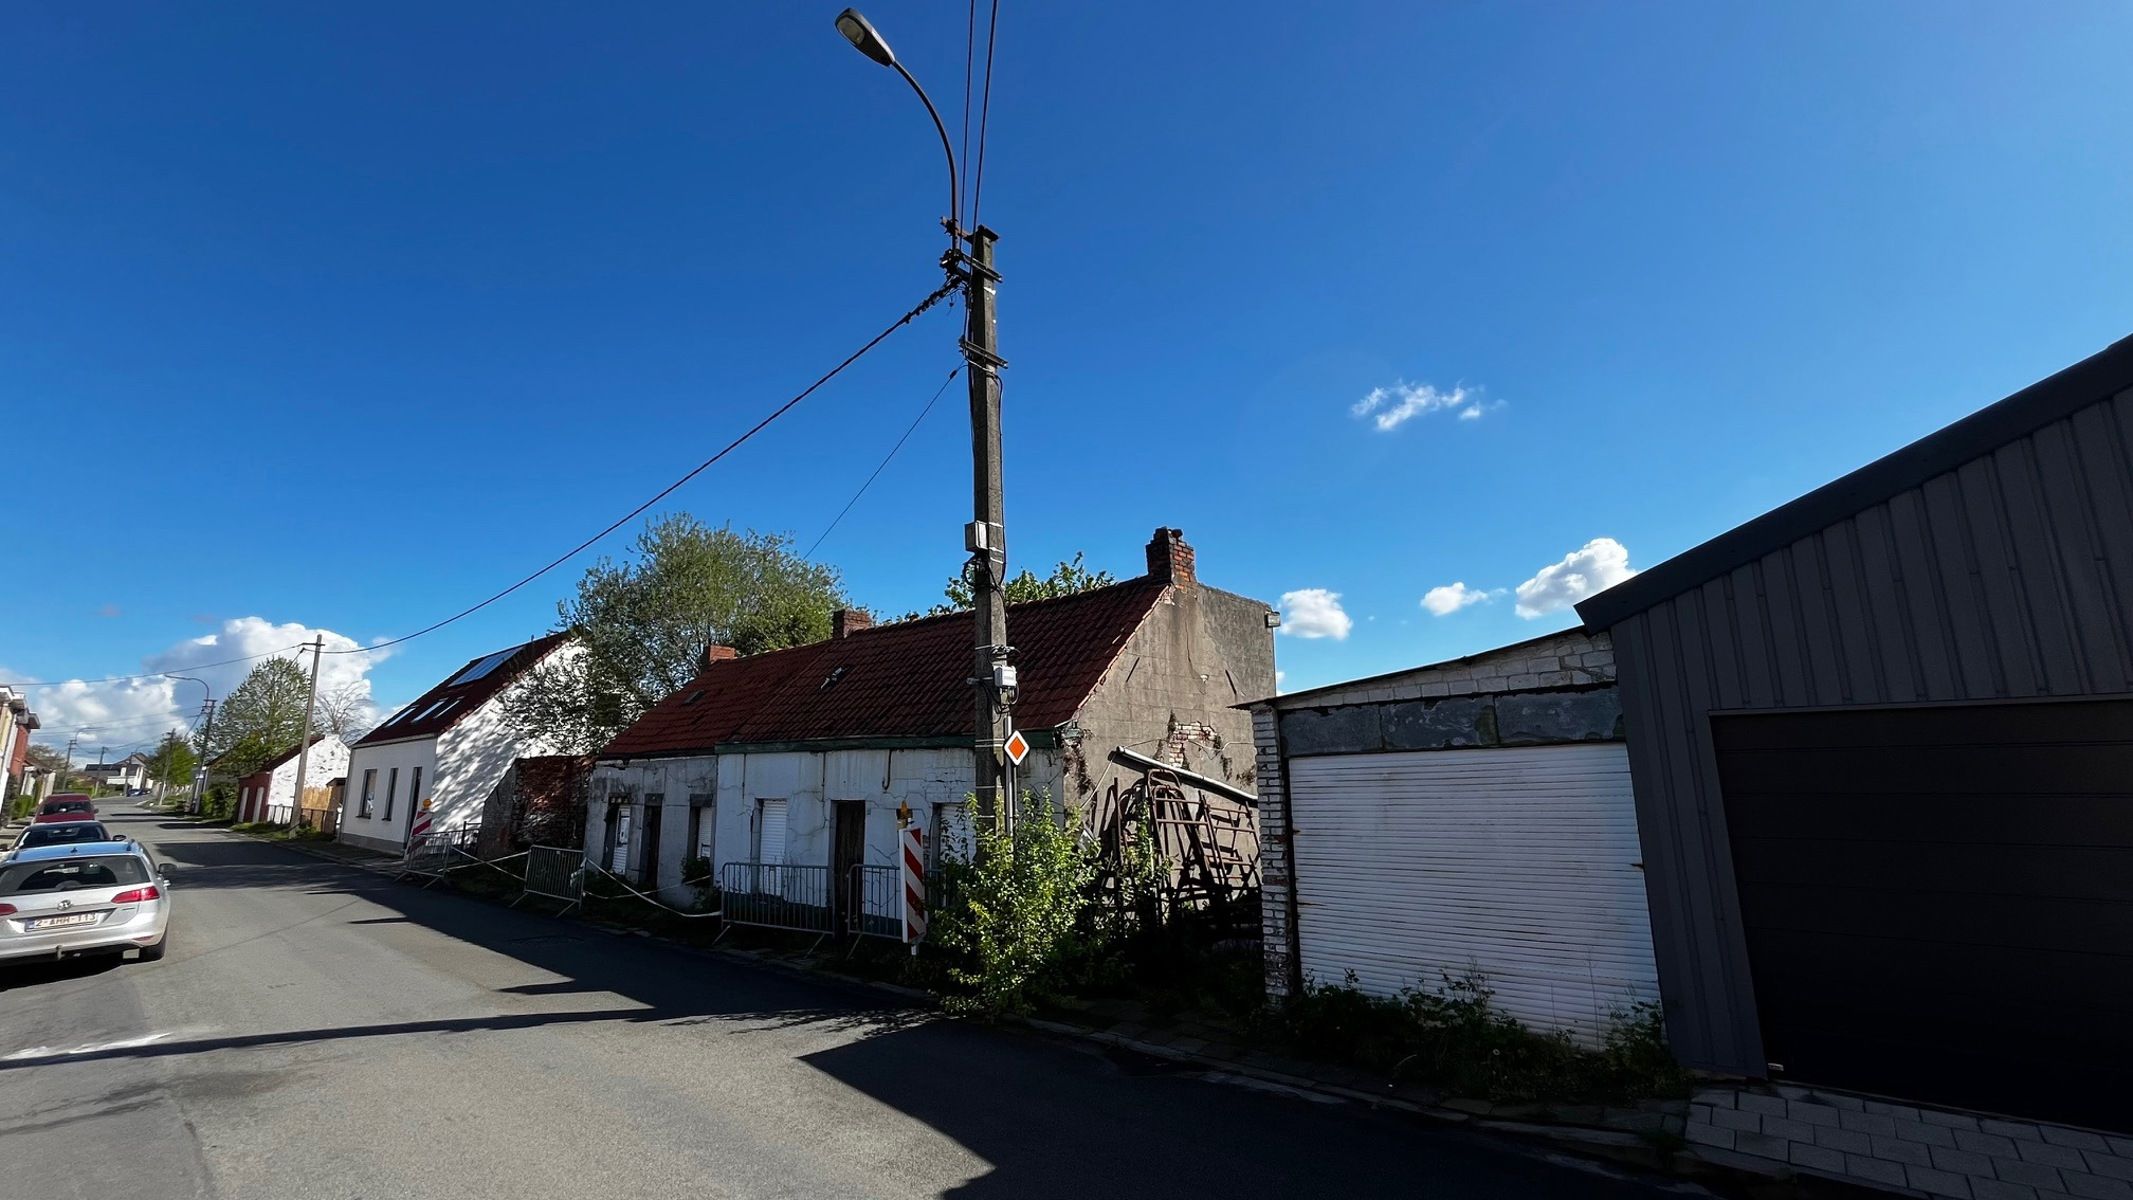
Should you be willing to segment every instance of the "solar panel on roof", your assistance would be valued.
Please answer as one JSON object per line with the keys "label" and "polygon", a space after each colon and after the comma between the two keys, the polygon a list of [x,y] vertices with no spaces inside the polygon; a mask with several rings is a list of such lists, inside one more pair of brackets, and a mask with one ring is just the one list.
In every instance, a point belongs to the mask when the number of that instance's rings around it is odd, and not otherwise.
{"label": "solar panel on roof", "polygon": [[460,673],[447,682],[446,686],[455,686],[480,679],[491,673],[518,651],[519,647],[513,647],[487,656],[471,664]]}

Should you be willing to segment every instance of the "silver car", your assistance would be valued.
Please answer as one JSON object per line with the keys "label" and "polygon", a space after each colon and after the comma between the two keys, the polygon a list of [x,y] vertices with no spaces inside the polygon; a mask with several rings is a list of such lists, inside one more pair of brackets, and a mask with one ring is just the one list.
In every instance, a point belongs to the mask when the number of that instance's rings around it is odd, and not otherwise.
{"label": "silver car", "polygon": [[161,960],[168,946],[170,880],[138,842],[108,841],[41,846],[19,850],[0,861],[0,963],[136,950],[143,961]]}

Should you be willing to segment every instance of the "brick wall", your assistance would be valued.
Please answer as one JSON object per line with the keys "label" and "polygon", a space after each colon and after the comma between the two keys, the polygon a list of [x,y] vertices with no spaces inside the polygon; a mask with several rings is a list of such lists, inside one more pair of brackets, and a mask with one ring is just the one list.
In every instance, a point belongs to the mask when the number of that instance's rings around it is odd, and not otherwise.
{"label": "brick wall", "polygon": [[1262,888],[1262,938],[1265,992],[1271,1000],[1288,996],[1292,974],[1291,939],[1293,924],[1290,847],[1288,837],[1287,780],[1280,753],[1277,716],[1272,710],[1261,708],[1252,712],[1259,805],[1260,861]]}

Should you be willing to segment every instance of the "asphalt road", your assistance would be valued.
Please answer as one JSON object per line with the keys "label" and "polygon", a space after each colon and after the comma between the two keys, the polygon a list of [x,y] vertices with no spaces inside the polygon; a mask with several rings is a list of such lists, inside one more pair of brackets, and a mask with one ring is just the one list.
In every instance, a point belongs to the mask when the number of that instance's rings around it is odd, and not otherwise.
{"label": "asphalt road", "polygon": [[174,866],[173,947],[164,962],[0,968],[0,1195],[11,1197],[475,1198],[852,1197],[1601,1197],[1660,1194],[1654,1186],[1371,1111],[1210,1080],[1155,1061],[1097,1053],[1076,1044],[933,1018],[871,991],[703,956],[388,880],[245,839],[136,812],[106,816]]}

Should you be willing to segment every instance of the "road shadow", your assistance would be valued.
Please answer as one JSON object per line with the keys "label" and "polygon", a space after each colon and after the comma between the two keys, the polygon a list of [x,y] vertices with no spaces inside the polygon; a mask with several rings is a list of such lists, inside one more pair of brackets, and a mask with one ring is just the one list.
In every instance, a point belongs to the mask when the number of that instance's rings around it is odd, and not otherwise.
{"label": "road shadow", "polygon": [[65,959],[0,964],[0,992],[9,991],[80,980],[109,972],[123,964],[120,953],[100,953]]}
{"label": "road shadow", "polygon": [[[293,888],[360,899],[373,906],[313,919],[382,926],[377,936],[401,936],[392,926],[417,926],[546,972],[549,981],[496,988],[500,1007],[534,998],[585,996],[566,1010],[371,1024],[173,1041],[65,1056],[65,1061],[152,1060],[231,1049],[403,1037],[439,1037],[584,1025],[680,1025],[732,1036],[805,1026],[838,1033],[837,1045],[798,1056],[809,1068],[935,1131],[988,1165],[974,1177],[940,1193],[960,1200],[1043,1197],[1338,1196],[1610,1197],[1653,1194],[1646,1184],[1555,1165],[1480,1138],[1341,1103],[1243,1086],[1219,1086],[1174,1065],[940,1017],[872,989],[780,970],[405,883],[268,844],[211,835],[159,847],[182,871],[178,892],[196,888]],[[50,1060],[0,1061],[0,1077]],[[602,1005],[612,995],[639,1007]]]}

